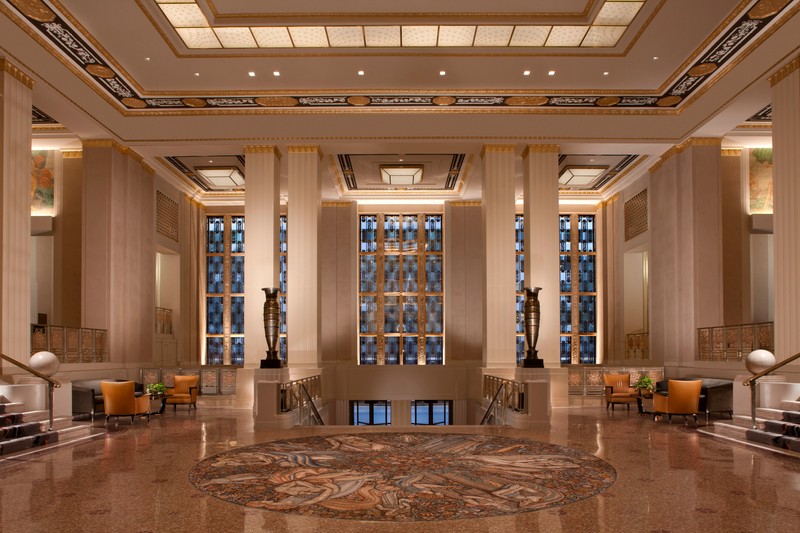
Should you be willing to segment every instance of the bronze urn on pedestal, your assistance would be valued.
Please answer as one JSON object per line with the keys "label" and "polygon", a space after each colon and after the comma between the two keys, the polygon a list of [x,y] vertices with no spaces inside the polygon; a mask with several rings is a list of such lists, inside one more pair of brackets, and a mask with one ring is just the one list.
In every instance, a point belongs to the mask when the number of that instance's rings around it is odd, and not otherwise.
{"label": "bronze urn on pedestal", "polygon": [[525,288],[526,294],[524,308],[524,315],[525,337],[527,345],[526,355],[522,362],[522,366],[526,368],[544,368],[544,361],[538,358],[538,353],[536,346],[538,340],[540,320],[540,303],[538,299],[538,293],[542,287]]}
{"label": "bronze urn on pedestal", "polygon": [[282,362],[278,355],[279,332],[280,322],[280,311],[278,299],[278,288],[263,288],[266,298],[263,310],[263,318],[267,345],[266,358],[261,360],[260,365],[261,368],[281,368]]}

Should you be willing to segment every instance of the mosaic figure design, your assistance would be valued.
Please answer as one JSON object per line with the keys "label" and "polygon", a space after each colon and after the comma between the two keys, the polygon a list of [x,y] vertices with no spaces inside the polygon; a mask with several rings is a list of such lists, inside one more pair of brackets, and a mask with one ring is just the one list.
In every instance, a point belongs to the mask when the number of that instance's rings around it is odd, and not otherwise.
{"label": "mosaic figure design", "polygon": [[608,463],[578,450],[540,442],[486,435],[415,433],[365,433],[357,435],[320,436],[264,443],[224,452],[201,461],[190,471],[190,479],[200,490],[227,501],[254,508],[328,518],[385,521],[416,521],[476,518],[531,511],[570,503],[593,496],[607,489],[615,480],[615,471]]}

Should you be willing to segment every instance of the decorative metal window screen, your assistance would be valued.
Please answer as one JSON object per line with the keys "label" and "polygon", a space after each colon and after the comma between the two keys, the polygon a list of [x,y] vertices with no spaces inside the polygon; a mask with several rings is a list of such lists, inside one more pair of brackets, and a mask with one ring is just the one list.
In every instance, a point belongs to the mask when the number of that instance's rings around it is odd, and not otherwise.
{"label": "decorative metal window screen", "polygon": [[443,231],[442,214],[361,214],[359,222],[360,245],[359,256],[359,364],[444,364]]}
{"label": "decorative metal window screen", "polygon": [[596,364],[597,306],[595,225],[594,215],[560,214],[559,220],[560,271],[559,275],[560,293],[560,360],[562,364]]}
{"label": "decorative metal window screen", "polygon": [[206,263],[206,365],[244,365],[244,217],[235,215],[215,215],[207,217]]}
{"label": "decorative metal window screen", "polygon": [[625,202],[624,206],[625,240],[627,241],[647,231],[648,229],[648,202],[647,189],[643,190]]}
{"label": "decorative metal window screen", "polygon": [[169,197],[160,191],[156,191],[156,229],[158,233],[176,242],[179,242],[179,204]]}

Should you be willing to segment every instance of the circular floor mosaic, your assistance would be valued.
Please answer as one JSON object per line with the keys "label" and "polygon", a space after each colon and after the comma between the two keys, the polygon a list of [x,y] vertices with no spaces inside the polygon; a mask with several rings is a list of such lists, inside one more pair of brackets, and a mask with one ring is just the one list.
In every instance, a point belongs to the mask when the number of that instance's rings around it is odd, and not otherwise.
{"label": "circular floor mosaic", "polygon": [[227,501],[255,508],[329,518],[386,521],[421,521],[477,518],[531,511],[570,503],[599,494],[613,483],[616,475],[613,466],[598,458],[575,449],[535,441],[487,435],[417,433],[365,433],[301,438],[262,443],[221,453],[201,461],[190,472],[190,481],[202,491]]}

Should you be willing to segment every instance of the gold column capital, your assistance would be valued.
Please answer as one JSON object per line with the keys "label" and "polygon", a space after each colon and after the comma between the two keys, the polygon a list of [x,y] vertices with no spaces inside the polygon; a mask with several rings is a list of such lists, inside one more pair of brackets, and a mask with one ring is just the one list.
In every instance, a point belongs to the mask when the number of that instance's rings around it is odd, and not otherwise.
{"label": "gold column capital", "polygon": [[724,148],[726,149],[721,149],[721,156],[724,157],[740,157],[742,153],[742,148]]}
{"label": "gold column capital", "polygon": [[6,59],[0,59],[0,68],[7,73],[25,85],[27,88],[32,89],[35,82],[34,79],[24,72],[18,67]]}
{"label": "gold column capital", "polygon": [[553,144],[528,144],[524,149],[522,153],[522,158],[524,159],[532,153],[554,153],[558,154],[560,151],[560,146]]}
{"label": "gold column capital", "polygon": [[516,145],[512,144],[487,144],[482,147],[480,154],[480,158],[484,158],[486,154],[491,153],[509,153],[509,152],[513,154],[516,150]]}
{"label": "gold column capital", "polygon": [[253,153],[271,153],[275,155],[279,160],[282,158],[282,154],[276,146],[272,145],[245,145],[243,148],[243,152],[245,155]]}
{"label": "gold column capital", "polygon": [[66,159],[73,159],[82,158],[83,154],[82,150],[62,150],[61,153],[63,158]]}
{"label": "gold column capital", "polygon": [[774,86],[800,68],[800,56],[797,56],[792,60],[781,68],[771,76],[769,78],[770,85],[774,87]]}

